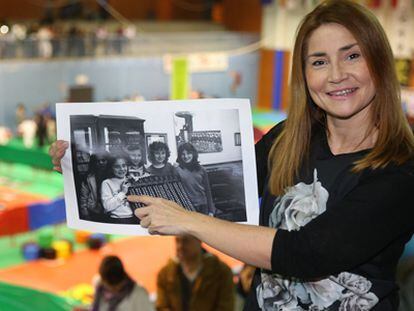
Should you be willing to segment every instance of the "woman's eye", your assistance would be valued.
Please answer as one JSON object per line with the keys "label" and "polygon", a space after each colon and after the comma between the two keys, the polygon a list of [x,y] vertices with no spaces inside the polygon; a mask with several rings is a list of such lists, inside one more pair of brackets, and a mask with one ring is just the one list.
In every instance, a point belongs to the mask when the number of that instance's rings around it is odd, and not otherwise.
{"label": "woman's eye", "polygon": [[349,55],[348,58],[352,60],[352,59],[356,59],[360,57],[360,54],[358,53],[353,53]]}
{"label": "woman's eye", "polygon": [[312,61],[312,66],[319,67],[317,66],[321,66],[325,64],[325,61],[321,60],[317,60],[313,62]]}

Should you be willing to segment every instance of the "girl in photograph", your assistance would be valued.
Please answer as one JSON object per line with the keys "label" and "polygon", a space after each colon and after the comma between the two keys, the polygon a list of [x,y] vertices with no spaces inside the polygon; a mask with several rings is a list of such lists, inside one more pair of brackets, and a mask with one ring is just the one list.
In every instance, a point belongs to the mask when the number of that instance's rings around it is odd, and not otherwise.
{"label": "girl in photograph", "polygon": [[101,184],[104,178],[104,174],[106,170],[107,160],[108,154],[101,152],[96,154],[92,154],[89,161],[88,173],[84,181],[82,182],[80,192],[80,202],[79,206],[80,210],[80,218],[82,219],[94,221],[101,221],[104,214],[101,202],[100,201],[100,190]]}
{"label": "girl in photograph", "polygon": [[207,172],[200,164],[198,160],[198,153],[194,146],[190,143],[184,143],[179,146],[177,159],[178,167],[176,168],[177,172],[180,177],[183,184],[196,211],[208,215],[215,215],[215,209],[212,197],[208,176]]}
{"label": "girl in photograph", "polygon": [[170,155],[170,151],[168,145],[162,142],[157,141],[150,144],[148,150],[149,154],[148,157],[151,164],[147,169],[150,174],[153,175],[163,176],[170,175],[177,175],[177,171],[172,164],[168,162]]}
{"label": "girl in photograph", "polygon": [[127,193],[130,185],[127,178],[127,159],[122,156],[118,156],[109,159],[108,164],[108,174],[109,178],[105,179],[102,183],[101,190],[101,196],[103,208],[105,212],[109,217],[111,222],[126,224],[138,224],[137,220],[134,216],[129,203],[126,198]]}
{"label": "girl in photograph", "polygon": [[126,149],[126,153],[127,153],[129,157],[128,166],[128,178],[133,181],[136,181],[142,177],[149,176],[149,174],[146,169],[144,164],[143,157],[144,155],[142,146],[137,144],[135,145],[129,145]]}

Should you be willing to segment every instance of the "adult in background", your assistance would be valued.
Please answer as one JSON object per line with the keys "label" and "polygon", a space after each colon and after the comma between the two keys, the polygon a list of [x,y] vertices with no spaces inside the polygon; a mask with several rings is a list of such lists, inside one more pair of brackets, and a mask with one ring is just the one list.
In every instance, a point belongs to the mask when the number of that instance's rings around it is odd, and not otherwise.
{"label": "adult in background", "polygon": [[216,256],[204,251],[199,240],[189,235],[176,237],[176,252],[177,258],[169,260],[167,264],[159,272],[157,278],[157,291],[156,310],[161,311],[234,311],[234,288],[232,271],[227,265],[219,260]]}

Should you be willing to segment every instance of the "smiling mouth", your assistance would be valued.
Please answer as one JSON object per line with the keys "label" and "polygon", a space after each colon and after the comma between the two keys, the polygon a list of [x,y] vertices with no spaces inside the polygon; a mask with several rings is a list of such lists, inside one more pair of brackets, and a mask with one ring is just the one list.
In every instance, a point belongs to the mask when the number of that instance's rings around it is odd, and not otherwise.
{"label": "smiling mouth", "polygon": [[356,88],[348,88],[350,89],[346,89],[338,91],[327,92],[328,95],[331,96],[346,96],[353,93],[358,89]]}

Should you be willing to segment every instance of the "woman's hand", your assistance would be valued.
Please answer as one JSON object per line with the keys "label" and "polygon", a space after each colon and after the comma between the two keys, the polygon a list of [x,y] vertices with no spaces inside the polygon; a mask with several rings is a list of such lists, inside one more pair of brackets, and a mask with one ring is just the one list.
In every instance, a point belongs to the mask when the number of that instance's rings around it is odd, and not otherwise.
{"label": "woman's hand", "polygon": [[272,228],[240,224],[222,220],[199,213],[186,210],[174,202],[160,198],[156,198],[148,196],[139,196],[131,195],[126,198],[131,202],[143,203],[146,206],[135,209],[135,214],[141,221],[140,223],[142,227],[147,228],[150,234],[170,235],[179,235],[190,234],[216,249],[253,266],[267,269],[271,269],[271,254],[273,242],[276,233],[276,229]]}
{"label": "woman's hand", "polygon": [[127,201],[146,204],[144,207],[135,209],[135,214],[140,220],[140,225],[144,228],[148,228],[148,232],[151,234],[168,235],[178,235],[187,234],[188,230],[187,226],[194,222],[195,218],[197,218],[197,214],[187,211],[175,202],[160,198],[156,198],[149,196],[143,196],[129,195]]}
{"label": "woman's hand", "polygon": [[53,165],[54,165],[53,169],[59,172],[62,172],[61,164],[61,160],[69,146],[69,142],[62,140],[57,140],[50,146],[49,151],[49,155],[51,156]]}

